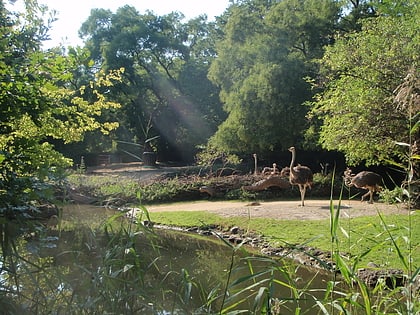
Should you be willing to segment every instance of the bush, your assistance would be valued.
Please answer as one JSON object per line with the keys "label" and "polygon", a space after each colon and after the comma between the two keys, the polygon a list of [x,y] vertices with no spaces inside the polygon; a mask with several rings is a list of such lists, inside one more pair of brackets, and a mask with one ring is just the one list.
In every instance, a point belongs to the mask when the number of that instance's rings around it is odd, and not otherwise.
{"label": "bush", "polygon": [[400,187],[395,187],[395,188],[391,190],[389,189],[383,189],[379,194],[380,199],[386,203],[391,204],[393,204],[398,203],[403,201],[405,197],[404,196],[404,192],[402,188]]}

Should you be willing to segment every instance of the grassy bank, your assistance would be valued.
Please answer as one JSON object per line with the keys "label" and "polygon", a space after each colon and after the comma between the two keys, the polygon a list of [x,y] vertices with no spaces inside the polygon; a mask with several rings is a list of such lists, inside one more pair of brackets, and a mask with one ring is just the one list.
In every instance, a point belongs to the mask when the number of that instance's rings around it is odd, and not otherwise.
{"label": "grassy bank", "polygon": [[[402,215],[372,216],[338,220],[337,245],[340,251],[349,254],[350,260],[360,259],[359,267],[364,267],[367,263],[372,262],[383,268],[393,268],[404,269],[404,264],[401,259],[400,254],[407,259],[411,254],[414,265],[420,261],[420,230],[415,227],[420,225],[420,214],[419,211]],[[217,225],[223,230],[227,230],[233,226],[237,226],[246,231],[252,231],[265,236],[273,246],[283,246],[287,244],[309,246],[325,251],[332,251],[331,220],[281,220],[257,218],[235,217],[222,217],[205,211],[187,212],[180,211],[178,212],[156,212],[150,213],[150,217],[153,222],[166,225],[185,227],[192,227],[210,225]]]}

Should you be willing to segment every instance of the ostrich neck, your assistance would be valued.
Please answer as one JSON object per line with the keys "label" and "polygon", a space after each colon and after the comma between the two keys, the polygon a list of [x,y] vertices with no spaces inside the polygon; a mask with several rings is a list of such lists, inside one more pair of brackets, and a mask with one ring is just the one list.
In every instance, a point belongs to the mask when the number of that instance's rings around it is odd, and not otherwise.
{"label": "ostrich neck", "polygon": [[290,174],[295,175],[296,173],[293,168],[295,160],[295,151],[290,152],[292,153],[292,157],[290,165]]}

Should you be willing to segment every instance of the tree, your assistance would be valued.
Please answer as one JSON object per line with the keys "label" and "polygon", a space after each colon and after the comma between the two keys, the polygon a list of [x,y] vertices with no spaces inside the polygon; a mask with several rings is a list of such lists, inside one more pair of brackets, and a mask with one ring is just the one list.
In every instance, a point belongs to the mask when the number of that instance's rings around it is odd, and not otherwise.
{"label": "tree", "polygon": [[212,63],[209,74],[210,79],[221,88],[220,96],[228,116],[210,140],[210,145],[227,152],[240,154],[254,152],[266,154],[271,151],[284,149],[291,144],[302,144],[302,133],[305,129],[307,108],[302,104],[311,98],[312,94],[309,84],[303,78],[316,76],[317,70],[313,59],[322,56],[323,46],[330,44],[338,14],[338,8],[333,1],[302,1],[290,0],[278,2],[258,0],[260,1],[239,1],[229,8],[226,22],[223,27],[224,37],[217,45],[218,58]]}
{"label": "tree", "polygon": [[210,60],[214,57],[212,49],[212,23],[206,23],[206,18],[202,17],[183,23],[183,15],[176,12],[163,16],[156,16],[152,13],[140,14],[132,7],[125,6],[118,9],[116,13],[101,9],[95,10],[81,28],[80,34],[86,38],[86,46],[91,52],[98,66],[108,69],[125,68],[124,81],[112,90],[116,100],[123,105],[119,118],[121,127],[118,132],[120,140],[138,142],[142,143],[148,138],[159,136],[158,148],[161,155],[171,154],[174,159],[174,151],[190,161],[197,145],[204,143],[213,132],[220,119],[220,103],[217,98],[217,89],[206,77]]}
{"label": "tree", "polygon": [[341,16],[338,28],[341,33],[345,33],[355,31],[361,31],[361,21],[367,18],[371,17],[375,17],[377,14],[378,2],[380,1],[374,0],[343,0],[341,5],[342,9]]}
{"label": "tree", "polygon": [[420,42],[419,34],[420,28],[418,23],[419,15],[419,7],[414,0],[411,4],[411,10],[405,10],[401,13],[383,14],[376,18],[362,20],[362,28],[360,32],[347,34],[337,39],[334,46],[328,48],[325,55],[321,61],[323,86],[325,90],[317,96],[311,111],[312,117],[322,120],[319,132],[320,142],[325,149],[342,151],[345,155],[348,163],[353,165],[363,162],[368,165],[381,163],[396,159],[401,159],[404,155],[404,148],[397,146],[396,142],[409,143],[410,130],[408,126],[411,122],[407,111],[395,105],[394,100],[395,96],[394,91],[401,83],[411,69],[416,69],[414,76],[418,78]]}
{"label": "tree", "polygon": [[20,205],[34,200],[39,201],[44,200],[35,192],[43,192],[35,187],[51,179],[63,167],[71,165],[71,161],[58,152],[52,143],[57,140],[67,143],[81,141],[87,131],[99,130],[106,133],[118,126],[115,122],[98,123],[98,119],[104,110],[118,108],[119,104],[107,101],[103,92],[111,86],[112,82],[120,80],[120,71],[116,70],[106,73],[100,71],[96,73],[94,79],[87,84],[74,89],[72,83],[75,79],[74,74],[80,66],[74,56],[60,54],[57,50],[41,51],[41,43],[46,37],[48,27],[44,26],[42,17],[38,15],[46,11],[37,5],[37,1],[27,1],[27,11],[21,14],[12,14],[0,3],[1,24],[0,29],[0,161],[1,168],[0,177],[0,212],[9,211]]}

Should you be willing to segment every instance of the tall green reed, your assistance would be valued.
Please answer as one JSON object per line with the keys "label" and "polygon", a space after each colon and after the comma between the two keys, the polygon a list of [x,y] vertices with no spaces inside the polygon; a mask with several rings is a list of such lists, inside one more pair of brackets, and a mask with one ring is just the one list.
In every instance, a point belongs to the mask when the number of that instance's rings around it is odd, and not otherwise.
{"label": "tall green reed", "polygon": [[[392,229],[391,230],[379,208],[377,212],[381,230],[378,230],[376,245],[356,253],[353,252],[353,244],[364,241],[363,235],[357,240],[351,226],[351,218],[347,220],[346,228],[342,225],[341,212],[342,191],[337,206],[334,206],[331,196],[330,207],[330,222],[331,252],[337,272],[333,276],[329,289],[330,299],[326,304],[331,306],[329,310],[323,308],[323,314],[387,314],[391,312],[397,314],[417,314],[420,310],[420,306],[418,302],[419,292],[412,289],[419,273],[419,268],[414,273],[411,257],[414,248],[411,243],[412,232],[411,217],[414,213],[408,209],[406,226]],[[387,265],[379,267],[385,270],[370,270],[384,276],[376,281],[371,288],[357,271],[367,267],[360,264],[361,260],[369,256],[375,247],[388,248],[388,253],[395,253],[404,268],[403,273],[406,280],[401,288],[397,286],[399,275],[393,275],[386,271]],[[337,273],[344,282],[346,290],[341,292],[341,297],[335,298],[333,293],[338,282]],[[339,237],[346,237],[348,246],[343,248]],[[403,239],[406,244],[406,248],[402,249],[399,239]],[[406,231],[402,235],[401,231]]]}

